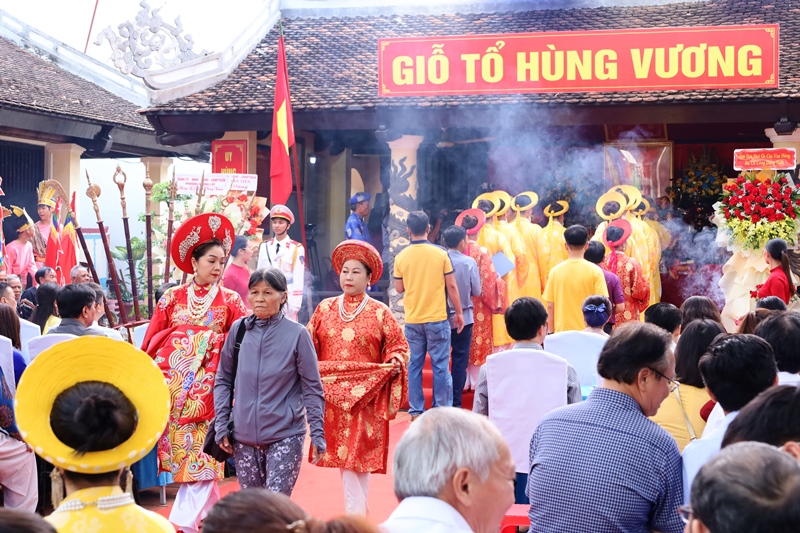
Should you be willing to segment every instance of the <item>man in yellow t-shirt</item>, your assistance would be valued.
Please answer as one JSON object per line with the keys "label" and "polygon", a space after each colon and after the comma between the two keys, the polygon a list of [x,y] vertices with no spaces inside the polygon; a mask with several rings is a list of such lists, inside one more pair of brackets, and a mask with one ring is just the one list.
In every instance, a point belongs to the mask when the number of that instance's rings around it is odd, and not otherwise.
{"label": "man in yellow t-shirt", "polygon": [[583,301],[588,297],[594,295],[609,296],[603,273],[600,267],[584,259],[584,253],[588,246],[588,231],[584,226],[574,225],[566,229],[564,236],[568,259],[554,266],[549,274],[542,299],[547,302],[548,320],[548,333],[572,330],[582,330],[586,327],[582,312]]}
{"label": "man in yellow t-shirt", "polygon": [[407,223],[411,243],[395,257],[394,267],[395,287],[398,293],[404,293],[405,333],[411,352],[408,368],[409,413],[413,420],[423,413],[425,400],[422,389],[422,371],[426,353],[430,354],[433,376],[433,407],[452,406],[453,396],[451,375],[449,369],[451,328],[447,311],[448,296],[455,312],[454,325],[459,334],[464,328],[464,318],[458,290],[451,262],[445,250],[430,243],[427,238],[430,227],[427,215],[420,210],[408,214]]}

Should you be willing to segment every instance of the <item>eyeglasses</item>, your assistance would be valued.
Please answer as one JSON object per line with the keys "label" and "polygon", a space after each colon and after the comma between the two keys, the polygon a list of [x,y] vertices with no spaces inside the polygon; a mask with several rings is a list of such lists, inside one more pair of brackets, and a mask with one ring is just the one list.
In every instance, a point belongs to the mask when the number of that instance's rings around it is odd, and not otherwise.
{"label": "eyeglasses", "polygon": [[680,384],[678,381],[669,378],[665,375],[657,370],[652,368],[648,368],[652,371],[669,382],[669,393],[673,392],[677,389]]}
{"label": "eyeglasses", "polygon": [[683,505],[679,507],[677,511],[680,517],[684,524],[688,524],[693,518],[693,511],[690,505],[686,504],[688,505]]}

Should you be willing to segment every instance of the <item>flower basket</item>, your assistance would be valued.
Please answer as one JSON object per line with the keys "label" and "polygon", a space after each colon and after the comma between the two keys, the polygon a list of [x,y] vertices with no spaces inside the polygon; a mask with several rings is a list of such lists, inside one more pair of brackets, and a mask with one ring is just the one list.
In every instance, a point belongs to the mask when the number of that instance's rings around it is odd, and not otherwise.
{"label": "flower basket", "polygon": [[797,240],[797,217],[800,212],[800,192],[789,180],[787,174],[770,171],[744,172],[734,180],[730,180],[723,187],[721,200],[717,207],[717,214],[724,218],[724,226],[729,232],[731,242],[739,245],[745,250],[761,250],[771,238],[782,238],[793,246]]}

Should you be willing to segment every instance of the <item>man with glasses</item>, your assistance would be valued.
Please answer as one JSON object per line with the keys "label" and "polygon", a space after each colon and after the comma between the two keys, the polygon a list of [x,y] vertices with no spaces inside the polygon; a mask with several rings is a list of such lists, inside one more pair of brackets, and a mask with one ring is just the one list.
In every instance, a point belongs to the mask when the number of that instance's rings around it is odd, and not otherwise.
{"label": "man with glasses", "polygon": [[797,531],[800,518],[800,464],[791,456],[768,444],[755,442],[742,442],[725,448],[701,468],[692,485],[691,504],[680,508],[680,516],[687,525],[685,531],[689,533],[712,533],[735,532],[760,533],[788,533]]}
{"label": "man with glasses", "polygon": [[757,336],[748,334],[723,334],[717,337],[706,353],[699,361],[699,369],[707,388],[710,397],[718,402],[725,415],[723,423],[701,439],[690,442],[683,451],[683,475],[684,503],[688,503],[693,480],[700,468],[710,459],[719,452],[723,438],[728,427],[740,410],[763,391],[778,383],[778,370],[772,347],[763,339]]}
{"label": "man with glasses", "polygon": [[604,378],[602,386],[593,390],[586,401],[557,409],[543,416],[533,436],[530,447],[530,469],[526,491],[531,503],[529,514],[532,531],[539,533],[574,531],[608,532],[651,531],[678,533],[684,529],[676,510],[682,501],[680,452],[673,436],[646,418],[655,414],[664,400],[676,386],[674,357],[671,347],[671,336],[664,330],[651,324],[631,322],[618,327],[598,356],[598,373]]}

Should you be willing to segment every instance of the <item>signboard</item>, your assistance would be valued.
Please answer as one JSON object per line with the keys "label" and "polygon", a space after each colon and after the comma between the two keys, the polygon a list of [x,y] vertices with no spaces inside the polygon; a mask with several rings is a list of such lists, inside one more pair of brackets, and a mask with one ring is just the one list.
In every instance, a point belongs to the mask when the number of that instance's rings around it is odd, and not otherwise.
{"label": "signboard", "polygon": [[211,160],[213,173],[245,174],[248,170],[247,165],[247,140],[216,140],[212,142]]}
{"label": "signboard", "polygon": [[[220,196],[225,196],[230,190],[251,192],[256,190],[258,178],[257,174],[241,174],[218,173],[214,174],[206,174],[203,183],[204,192],[203,197]],[[184,175],[178,174],[176,177],[178,188],[178,193],[196,195],[199,188],[202,176],[200,175]]]}
{"label": "signboard", "polygon": [[378,39],[379,96],[406,96],[559,92],[605,92],[689,89],[778,88],[778,25],[743,25],[675,28],[582,31],[385,39]]}
{"label": "signboard", "polygon": [[764,148],[762,149],[738,149],[734,151],[734,169],[739,171],[750,170],[761,170],[765,169],[778,170],[793,170],[796,166],[796,152],[795,148]]}

